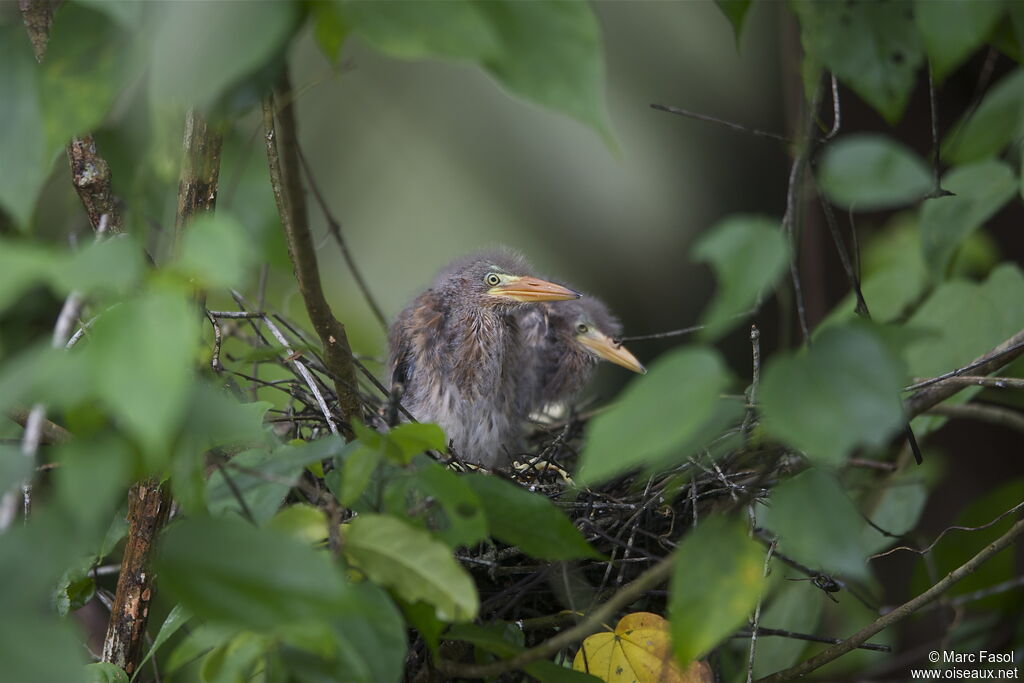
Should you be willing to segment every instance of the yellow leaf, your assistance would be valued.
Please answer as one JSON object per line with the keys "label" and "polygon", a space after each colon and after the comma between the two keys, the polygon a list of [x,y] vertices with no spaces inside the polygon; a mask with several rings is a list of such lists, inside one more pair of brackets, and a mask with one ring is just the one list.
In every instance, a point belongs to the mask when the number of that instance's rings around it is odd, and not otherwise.
{"label": "yellow leaf", "polygon": [[626,615],[618,623],[614,631],[595,634],[585,639],[574,660],[573,669],[591,674],[609,683],[710,683],[713,679],[710,668],[704,661],[693,661],[683,670],[672,657],[671,639],[668,622],[660,616],[652,613],[638,612]]}

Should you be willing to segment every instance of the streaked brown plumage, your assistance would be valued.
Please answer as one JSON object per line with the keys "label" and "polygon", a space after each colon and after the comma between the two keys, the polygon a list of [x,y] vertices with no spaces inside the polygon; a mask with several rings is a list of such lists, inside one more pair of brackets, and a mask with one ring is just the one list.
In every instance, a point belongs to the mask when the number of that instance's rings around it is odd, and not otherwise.
{"label": "streaked brown plumage", "polygon": [[617,341],[622,331],[621,324],[600,300],[590,296],[585,296],[577,301],[552,302],[520,311],[517,316],[524,344],[531,352],[532,363],[528,381],[520,384],[520,403],[527,414],[570,400],[579,393],[591,378],[600,360],[608,360],[640,374],[647,372],[636,358]]}
{"label": "streaked brown plumage", "polygon": [[518,399],[527,357],[513,313],[541,302],[579,298],[573,290],[530,276],[531,269],[521,256],[508,250],[494,250],[459,259],[440,271],[431,288],[421,294],[398,316],[389,333],[389,371],[393,383],[401,386],[402,404],[418,421],[435,422],[444,428],[455,453],[464,460],[489,466],[502,463],[519,444],[524,416]]}

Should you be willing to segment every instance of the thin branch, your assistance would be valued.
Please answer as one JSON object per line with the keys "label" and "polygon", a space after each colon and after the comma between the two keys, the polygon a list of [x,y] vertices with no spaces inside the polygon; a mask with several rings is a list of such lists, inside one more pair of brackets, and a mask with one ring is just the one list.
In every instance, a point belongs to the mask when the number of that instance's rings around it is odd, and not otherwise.
{"label": "thin branch", "polygon": [[254,312],[244,311],[207,311],[207,315],[220,319],[246,319],[261,318],[265,317],[265,313],[258,311]]}
{"label": "thin branch", "polygon": [[705,329],[707,325],[696,325],[694,326],[663,332],[644,335],[622,337],[619,339],[622,343],[633,341],[645,340],[687,335]]}
{"label": "thin branch", "polygon": [[793,143],[790,139],[781,135],[752,128],[720,119],[712,116],[697,113],[674,106],[658,104],[648,105],[653,109],[702,121],[716,124],[728,128],[732,130],[782,142],[788,144]]}
{"label": "thin branch", "polygon": [[617,612],[642,597],[646,592],[667,580],[671,574],[675,557],[674,553],[661,560],[629,584],[620,589],[606,602],[597,608],[575,626],[565,630],[536,646],[507,659],[485,664],[472,664],[443,660],[437,661],[437,668],[443,674],[454,677],[475,678],[491,677],[521,668],[533,662],[550,657],[563,648],[573,644],[603,629],[606,622],[610,622]]}
{"label": "thin branch", "polygon": [[[747,683],[752,683],[756,649],[757,638],[761,633],[759,626],[763,597],[763,595],[758,598],[751,627],[749,651],[747,665]],[[763,573],[763,577],[767,579],[769,572],[771,560],[776,548],[777,542],[777,538],[773,538],[765,557]]]}
{"label": "thin branch", "polygon": [[[1020,378],[965,375],[949,377],[941,381],[944,383],[951,383],[964,387],[976,385],[991,388],[1024,389],[1024,379]],[[932,381],[930,378],[915,378],[915,382],[922,383],[928,383]],[[903,390],[910,390],[909,386]]]}
{"label": "thin branch", "polygon": [[924,555],[932,551],[947,533],[954,531],[962,531],[971,532],[983,530],[991,527],[1012,514],[1024,508],[1024,501],[1001,513],[998,517],[983,525],[975,527],[957,526],[951,526],[947,527],[935,538],[933,542],[923,549],[917,549],[906,546],[901,546],[893,548],[887,551],[870,556],[869,559],[878,559],[899,551],[909,551],[920,555]]}
{"label": "thin branch", "polygon": [[[308,223],[308,218],[299,169],[297,133],[293,104],[285,99],[291,95],[291,87],[285,72],[274,95],[264,100],[263,113],[266,147],[272,187],[287,241],[289,253],[300,291],[310,319],[324,347],[325,364],[332,375],[344,424],[343,431],[347,439],[353,436],[348,425],[360,417],[360,399],[354,388],[357,384],[353,357],[344,326],[333,314],[322,290],[315,251]],[[281,127],[275,128],[274,101],[281,104],[277,114]]]}
{"label": "thin branch", "polygon": [[817,655],[799,664],[761,679],[756,683],[779,683],[801,677],[821,667],[854,649],[882,630],[903,620],[938,598],[950,588],[965,577],[975,572],[982,564],[1015,541],[1024,531],[1024,520],[1020,520],[1005,534],[979,552],[973,557],[923,593],[887,613],[840,643],[828,648]]}
{"label": "thin branch", "polygon": [[929,61],[927,69],[932,143],[933,147],[931,158],[932,163],[933,185],[932,190],[925,198],[936,198],[955,194],[941,187],[941,170],[940,149],[938,129],[938,116],[935,89],[933,79],[933,71]]}
{"label": "thin branch", "polygon": [[[800,633],[779,629],[775,629],[758,627],[756,632],[758,637],[775,636],[820,643],[831,644],[838,644],[842,642],[842,639]],[[890,653],[893,649],[888,645],[869,643],[865,643],[857,646],[857,649],[861,649],[880,652]],[[741,631],[734,635],[735,638],[742,638],[751,637],[751,633]]]}
{"label": "thin branch", "polygon": [[310,187],[327,223],[329,232],[336,242],[351,273],[371,310],[384,330],[387,331],[388,325],[385,317],[380,307],[373,296],[343,236],[340,223],[333,216],[321,192],[310,167],[300,147],[297,146],[297,152]]}
{"label": "thin branch", "polygon": [[972,419],[1024,432],[1024,414],[1012,409],[1000,406],[976,403],[970,403],[962,405],[951,405],[941,404],[928,409],[927,414],[937,415],[956,418]]}
{"label": "thin branch", "polygon": [[[68,443],[71,438],[71,433],[63,427],[49,420],[43,420],[40,426],[40,444],[57,445]],[[15,407],[7,411],[7,417],[24,428],[27,426],[30,411],[22,407]]]}
{"label": "thin branch", "polygon": [[822,139],[822,143],[826,142],[834,138],[840,130],[841,126],[841,113],[839,89],[837,79],[834,73],[830,73],[830,77],[833,111],[833,124],[831,129],[827,135]]}
{"label": "thin branch", "polygon": [[219,374],[225,369],[220,360],[223,337],[221,328],[217,318],[210,310],[205,310],[205,314],[212,326],[214,333],[214,346],[211,357],[210,364],[212,370]]}
{"label": "thin branch", "polygon": [[970,373],[984,375],[997,371],[1024,353],[1024,330],[1021,330],[998,346],[963,367],[929,380],[912,385],[908,389],[919,390],[904,401],[905,412],[911,417],[918,415],[960,391],[964,386],[944,382],[945,379]]}

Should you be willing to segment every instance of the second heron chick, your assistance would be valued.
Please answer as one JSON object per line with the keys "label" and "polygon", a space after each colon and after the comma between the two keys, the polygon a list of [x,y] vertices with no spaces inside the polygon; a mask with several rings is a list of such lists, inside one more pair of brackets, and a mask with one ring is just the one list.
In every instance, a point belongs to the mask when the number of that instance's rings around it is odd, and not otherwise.
{"label": "second heron chick", "polygon": [[621,323],[600,300],[591,296],[584,296],[580,300],[546,303],[518,312],[520,331],[526,348],[531,351],[528,378],[523,384],[520,397],[525,413],[535,412],[545,407],[570,400],[580,392],[593,375],[599,361],[606,360],[640,374],[646,373],[644,366],[618,340],[622,330]]}

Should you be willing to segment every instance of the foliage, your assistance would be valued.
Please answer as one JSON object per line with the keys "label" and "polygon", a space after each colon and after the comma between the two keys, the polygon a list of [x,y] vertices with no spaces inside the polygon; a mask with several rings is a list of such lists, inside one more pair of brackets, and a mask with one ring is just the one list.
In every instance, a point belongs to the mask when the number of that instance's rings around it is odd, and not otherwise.
{"label": "foliage", "polygon": [[[772,349],[742,383],[715,343],[765,315],[770,301],[795,296],[784,271],[798,265],[792,222],[743,214],[725,217],[692,244],[690,257],[715,272],[715,294],[703,312],[702,345],[681,344],[664,353],[609,406],[586,420],[571,412],[559,437],[539,434],[531,458],[555,453],[574,466],[553,485],[528,464],[515,477],[455,470],[436,461],[448,443],[440,426],[391,421],[394,397],[379,391],[343,436],[328,436],[323,412],[338,405],[317,347],[288,319],[256,313],[209,331],[212,303],[253,287],[261,262],[286,263],[264,176],[242,179],[241,201],[174,229],[181,121],[194,108],[223,133],[229,159],[241,124],[290,66],[294,39],[308,29],[333,65],[351,39],[400,61],[441,59],[478,67],[509,93],[584,123],[617,148],[605,105],[600,25],[588,3],[554,0],[249,3],[130,3],[69,0],[57,7],[46,57],[38,64],[19,16],[0,14],[0,409],[15,417],[37,406],[71,436],[48,436],[34,463],[25,430],[5,422],[0,445],[0,486],[16,507],[24,484],[33,483],[34,507],[26,524],[7,524],[0,548],[0,670],[5,681],[127,681],[127,672],[108,662],[89,663],[70,614],[112,588],[92,569],[121,561],[127,490],[138,480],[162,481],[176,503],[173,518],[157,533],[155,635],[142,660],[168,680],[401,681],[408,662],[483,666],[529,652],[558,632],[549,622],[530,631],[503,595],[530,570],[548,586],[532,617],[589,611],[660,562],[674,562],[668,594],[633,596],[637,607],[667,614],[634,613],[584,642],[571,671],[563,651],[522,665],[541,681],[616,679],[622,661],[639,680],[708,680],[703,657],[717,649],[725,671],[741,675],[747,660],[727,642],[756,611],[769,626],[814,634],[830,608],[808,585],[776,581],[784,556],[818,586],[877,586],[871,555],[911,541],[939,475],[908,473],[898,453],[907,422],[926,445],[949,416],[905,414],[904,386],[966,365],[1024,328],[1024,273],[988,245],[986,224],[1021,197],[1019,140],[1024,130],[1024,75],[1015,66],[925,154],[888,134],[855,132],[797,140],[792,149],[826,203],[849,214],[853,230],[871,234],[862,252],[854,239],[849,288],[861,291],[874,320],[854,320],[855,293],[842,300],[799,348]],[[984,45],[1024,45],[1020,11],[998,3],[830,3],[793,0],[789,7],[799,21],[808,101],[820,101],[825,69],[891,123],[899,122],[927,64],[935,83],[947,82]],[[46,225],[43,191],[68,140],[94,132],[111,143],[116,193],[125,201],[125,228],[69,246]],[[793,665],[806,649],[802,641],[759,642],[752,670],[759,676]],[[1009,528],[1009,520],[966,543],[939,545],[931,560],[947,574]],[[1021,502],[1019,480],[964,512],[963,524],[983,525]],[[1013,570],[1005,554],[963,584],[976,590],[1007,581]],[[756,2],[718,0],[738,39]],[[84,306],[63,337],[50,332],[63,303]],[[47,324],[19,319],[24,301],[42,300]],[[976,385],[944,400],[946,410],[980,396]],[[628,511],[604,531],[601,508]],[[567,444],[584,431],[579,456]],[[640,527],[655,515],[659,534]],[[916,589],[931,586],[922,568]],[[881,460],[866,472],[851,465]]]}

